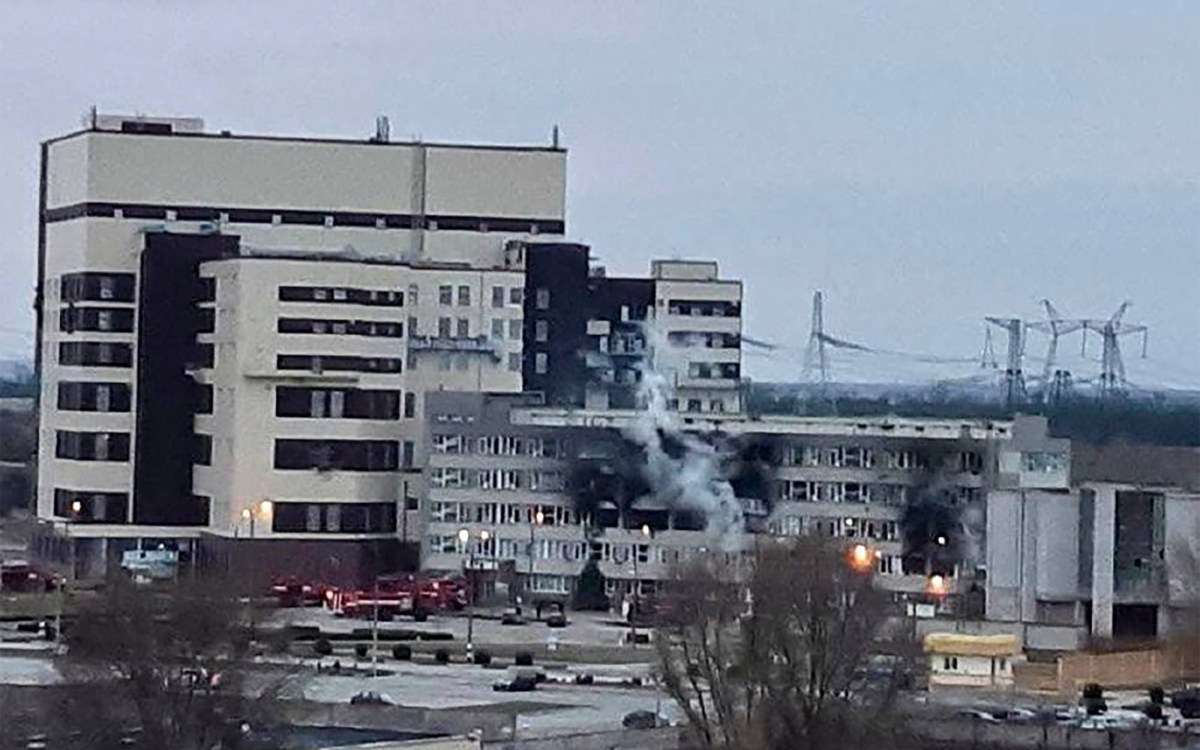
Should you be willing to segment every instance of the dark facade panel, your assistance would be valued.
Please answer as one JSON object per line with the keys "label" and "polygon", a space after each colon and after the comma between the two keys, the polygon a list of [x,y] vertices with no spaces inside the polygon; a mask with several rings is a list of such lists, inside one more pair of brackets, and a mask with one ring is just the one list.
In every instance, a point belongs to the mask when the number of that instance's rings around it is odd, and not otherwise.
{"label": "dark facade panel", "polygon": [[[554,406],[582,405],[586,388],[587,370],[583,355],[587,340],[586,334],[589,311],[589,263],[587,246],[567,243],[535,243],[526,247],[526,274],[524,300],[524,353],[522,367],[524,390],[544,393],[547,405]],[[546,341],[536,341],[539,322],[546,323],[549,333]]]}
{"label": "dark facade panel", "polygon": [[137,405],[134,480],[133,519],[135,523],[172,526],[204,523],[208,512],[192,495],[193,415],[198,407],[196,384],[186,371],[202,352],[197,349],[196,336],[204,325],[197,304],[209,293],[198,273],[199,264],[235,253],[240,240],[235,236],[212,234],[180,234],[160,232],[144,234],[145,247],[141,257],[138,293],[137,373],[136,398]]}

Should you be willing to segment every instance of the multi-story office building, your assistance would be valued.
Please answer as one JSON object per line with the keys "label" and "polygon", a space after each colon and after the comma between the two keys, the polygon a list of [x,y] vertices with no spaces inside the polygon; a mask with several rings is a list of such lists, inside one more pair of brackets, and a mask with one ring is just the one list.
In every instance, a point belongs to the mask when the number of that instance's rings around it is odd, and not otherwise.
{"label": "multi-story office building", "polygon": [[295,555],[285,540],[320,540],[327,546],[316,555],[353,574],[367,556],[380,565],[397,558],[406,530],[421,517],[414,509],[422,457],[421,395],[434,388],[520,391],[525,302],[523,260],[513,258],[508,242],[564,233],[565,151],[555,146],[506,147],[390,142],[383,135],[360,141],[249,136],[205,132],[200,120],[96,116],[86,129],[42,144],[36,362],[41,380],[37,510],[52,546],[67,539],[79,572],[86,573],[140,540],[189,547],[196,538],[276,537],[275,555]]}
{"label": "multi-story office building", "polygon": [[[754,418],[736,414],[677,414],[668,423],[666,452],[680,459],[691,440],[718,446],[710,458],[715,476],[727,480],[744,517],[744,533],[715,537],[692,498],[656,487],[643,470],[645,450],[630,438],[646,415],[632,410],[596,410],[547,407],[528,394],[516,397],[439,393],[427,400],[430,439],[428,508],[422,565],[433,570],[459,570],[472,557],[515,590],[538,596],[568,595],[587,558],[596,559],[613,593],[648,589],[696,550],[719,548],[734,566],[751,552],[760,534],[792,536],[810,532],[845,539],[849,548],[861,543],[869,549],[883,586],[910,594],[932,593],[948,607],[970,602],[981,610],[986,541],[984,537],[986,496],[1007,466],[1038,455],[1053,455],[1065,484],[1068,446],[1047,437],[1045,420],[1023,417],[1014,423],[892,418]],[[1046,482],[1046,473],[1017,473],[1009,482]],[[910,516],[921,502],[929,504],[924,516]],[[465,528],[470,541],[464,546],[458,533]],[[933,577],[938,576],[938,591],[929,591]]]}
{"label": "multi-story office building", "polygon": [[[1200,462],[1198,449],[1121,445],[1099,446],[1075,445],[1068,482],[1029,484],[1019,488],[1006,480],[989,496],[987,619],[1019,628],[1029,647],[1053,649],[1078,647],[1089,638],[1147,638],[1194,630],[1200,622]],[[1041,472],[1052,466],[1063,471],[1052,458],[1033,453],[1021,469]]]}
{"label": "multi-story office building", "polygon": [[639,386],[647,366],[663,376],[673,393],[669,409],[694,413],[737,413],[741,411],[741,281],[720,278],[716,262],[669,260],[653,260],[649,278],[610,277],[602,267],[590,266],[586,246],[537,244],[528,248],[526,262],[531,297],[526,306],[527,360],[524,375],[526,390],[543,393],[549,406],[629,409],[639,407]]}

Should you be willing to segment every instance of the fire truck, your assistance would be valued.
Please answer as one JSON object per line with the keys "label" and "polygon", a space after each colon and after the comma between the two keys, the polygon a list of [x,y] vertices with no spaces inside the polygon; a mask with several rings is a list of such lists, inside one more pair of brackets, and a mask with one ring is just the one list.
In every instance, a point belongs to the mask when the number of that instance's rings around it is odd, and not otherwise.
{"label": "fire truck", "polygon": [[450,610],[461,610],[467,603],[467,591],[460,581],[452,578],[434,578],[406,575],[382,578],[373,587],[353,589],[326,588],[323,595],[325,607],[339,616],[370,619],[374,618],[377,610],[379,618],[385,620],[400,616],[409,616],[422,621],[430,614]]}

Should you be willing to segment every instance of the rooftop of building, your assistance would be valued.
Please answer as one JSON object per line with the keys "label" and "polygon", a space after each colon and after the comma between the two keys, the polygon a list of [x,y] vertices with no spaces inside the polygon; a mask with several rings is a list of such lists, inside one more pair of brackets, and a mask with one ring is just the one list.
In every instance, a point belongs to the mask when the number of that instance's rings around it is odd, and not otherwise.
{"label": "rooftop of building", "polygon": [[496,144],[426,141],[416,136],[409,140],[393,140],[376,126],[376,134],[363,138],[233,133],[229,130],[206,132],[203,117],[169,117],[134,114],[103,114],[92,111],[85,120],[83,128],[45,140],[43,145],[95,133],[131,136],[225,139],[281,142],[408,147],[424,147],[448,149],[565,153],[567,149],[557,143],[557,127],[550,144]]}
{"label": "rooftop of building", "polygon": [[[1010,439],[1014,423],[1006,421],[888,417],[844,417],[758,416],[728,413],[684,414],[667,417],[680,429],[690,431],[787,435],[800,434],[819,436],[847,436],[887,438],[973,440]],[[515,408],[510,418],[516,426],[626,428],[645,418],[645,412],[638,410],[597,410],[566,408],[541,407],[537,408]]]}
{"label": "rooftop of building", "polygon": [[1200,493],[1200,447],[1173,447],[1117,443],[1102,445],[1074,443],[1072,447],[1071,483],[1101,482],[1160,487],[1173,487]]}

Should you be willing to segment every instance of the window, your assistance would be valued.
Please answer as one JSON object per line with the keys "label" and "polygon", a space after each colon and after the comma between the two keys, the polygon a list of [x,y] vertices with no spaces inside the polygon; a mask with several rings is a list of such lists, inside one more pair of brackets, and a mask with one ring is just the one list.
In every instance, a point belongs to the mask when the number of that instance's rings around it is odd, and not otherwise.
{"label": "window", "polygon": [[523,288],[519,287],[514,287],[509,289],[509,298],[510,304],[519,306],[523,304]]}
{"label": "window", "polygon": [[438,370],[443,372],[450,371],[452,366],[452,357],[450,353],[446,352],[439,353],[437,358],[438,366]]}
{"label": "window", "polygon": [[56,458],[89,461],[127,461],[129,457],[129,433],[124,433],[57,431],[56,436]]}
{"label": "window", "polygon": [[465,437],[459,434],[438,434],[431,437],[431,449],[434,454],[461,454],[467,452],[467,442]]}
{"label": "window", "polygon": [[540,319],[535,321],[535,342],[548,342],[548,334],[549,324],[547,320]]}
{"label": "window", "polygon": [[53,499],[53,512],[55,516],[71,519],[75,523],[127,523],[127,518],[128,497],[126,493],[102,492],[55,488]]}
{"label": "window", "polygon": [[546,374],[548,371],[548,354],[544,352],[537,352],[535,355],[535,372],[538,374]]}
{"label": "window", "polygon": [[134,310],[130,308],[111,308],[93,307],[81,308],[72,306],[61,310],[59,316],[60,330],[64,332],[87,331],[110,332],[133,332]]}
{"label": "window", "polygon": [[1060,453],[1040,452],[1022,452],[1021,457],[1021,470],[1025,472],[1056,473],[1064,471],[1066,462],[1064,454]]}
{"label": "window", "polygon": [[194,414],[213,414],[213,388],[211,384],[196,383],[194,389]]}
{"label": "window", "polygon": [[212,436],[206,434],[198,433],[194,435],[194,443],[193,464],[208,466],[212,464]]}
{"label": "window", "polygon": [[702,401],[699,399],[687,399],[686,412],[700,412],[702,409]]}
{"label": "window", "polygon": [[457,302],[459,306],[471,306],[471,291],[469,286],[465,285],[459,285],[457,291]]}
{"label": "window", "polygon": [[127,343],[69,342],[59,343],[59,364],[67,366],[91,366],[130,367],[132,363],[132,345]]}
{"label": "window", "polygon": [[401,442],[401,468],[412,468],[414,464],[415,452],[415,445],[413,441],[408,440]]}
{"label": "window", "polygon": [[469,319],[465,318],[458,318],[456,322],[456,337],[462,339],[469,338]]}
{"label": "window", "polygon": [[522,368],[521,357],[521,353],[508,353],[508,370],[515,372],[520,372]]}
{"label": "window", "polygon": [[536,291],[536,308],[540,310],[545,310],[549,309],[550,303],[550,290],[547,288],[538,288]]}
{"label": "window", "polygon": [[503,340],[505,333],[505,323],[503,319],[497,318],[493,318],[491,321],[491,336],[495,341]]}
{"label": "window", "polygon": [[415,418],[416,406],[415,404],[416,398],[415,394],[411,392],[406,392],[404,395],[404,418]]}
{"label": "window", "polygon": [[276,388],[276,416],[284,418],[339,418],[393,420],[399,418],[399,392],[390,390],[310,388],[286,386]]}
{"label": "window", "polygon": [[278,300],[282,302],[315,302],[372,306],[383,306],[398,307],[404,305],[404,294],[399,291],[373,289],[294,286],[280,286],[278,290]]}
{"label": "window", "polygon": [[510,340],[517,341],[522,340],[522,320],[518,319],[510,319],[508,322],[508,336]]}
{"label": "window", "polygon": [[449,306],[453,304],[453,285],[439,285],[439,305],[445,306]]}
{"label": "window", "polygon": [[129,412],[131,402],[129,385],[121,383],[62,381],[58,383],[57,402],[58,409],[65,411],[122,412]]}
{"label": "window", "polygon": [[492,308],[503,308],[505,303],[505,291],[503,286],[492,286]]}
{"label": "window", "polygon": [[452,319],[448,317],[442,317],[438,319],[438,336],[441,338],[450,338],[452,330]]}
{"label": "window", "polygon": [[467,476],[464,469],[458,468],[438,467],[430,470],[430,482],[431,486],[439,488],[464,488],[468,486]]}
{"label": "window", "polygon": [[130,273],[113,273],[84,272],[64,274],[60,280],[60,297],[63,302],[98,301],[133,302],[135,293],[135,275]]}
{"label": "window", "polygon": [[396,529],[396,508],[393,502],[335,503],[274,502],[272,513],[272,531],[279,533],[394,533]]}
{"label": "window", "polygon": [[944,657],[943,664],[944,671],[955,671],[959,668],[957,656],[948,656]]}
{"label": "window", "polygon": [[274,449],[274,468],[284,470],[300,470],[304,469],[358,471],[392,471],[398,468],[397,444],[393,441],[373,440],[276,439]]}
{"label": "window", "polygon": [[710,402],[710,411],[715,413],[719,413],[724,411],[724,402],[719,399],[712,399]]}
{"label": "window", "polygon": [[341,371],[397,373],[402,371],[402,360],[395,358],[373,357],[361,357],[342,355],[288,355],[277,355],[276,368],[282,371],[293,371],[298,370],[315,372],[332,371]]}

